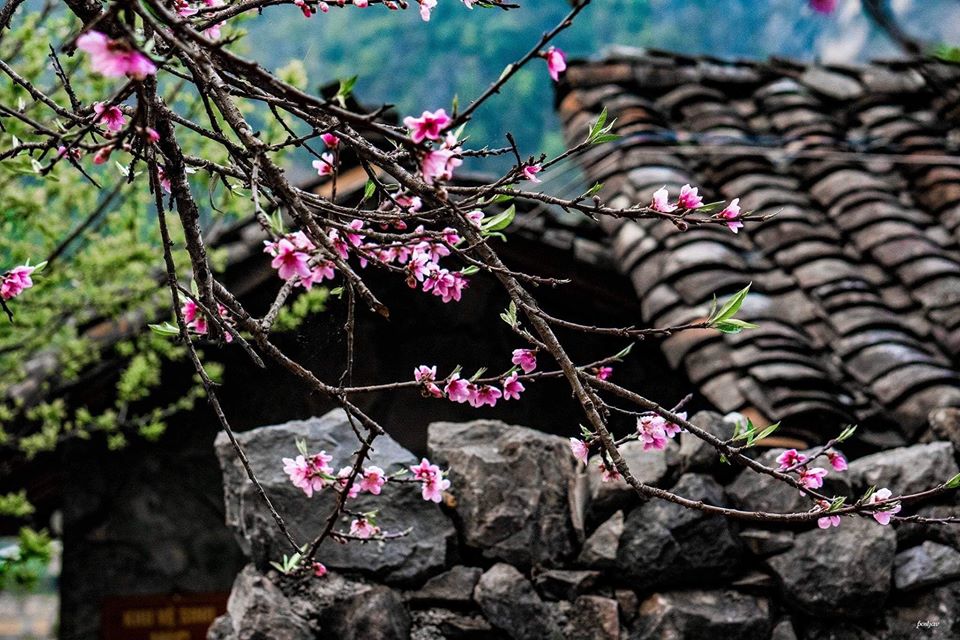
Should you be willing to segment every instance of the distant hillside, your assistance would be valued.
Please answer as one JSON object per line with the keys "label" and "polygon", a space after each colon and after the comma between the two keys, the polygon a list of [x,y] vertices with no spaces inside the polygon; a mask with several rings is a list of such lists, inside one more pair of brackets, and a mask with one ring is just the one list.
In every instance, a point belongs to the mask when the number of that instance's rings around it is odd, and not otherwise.
{"label": "distant hillside", "polygon": [[[493,9],[467,11],[458,0],[441,0],[430,23],[422,23],[416,11],[390,12],[380,7],[335,9],[307,20],[293,7],[270,8],[247,24],[251,32],[247,44],[266,65],[275,68],[294,58],[304,61],[312,82],[319,84],[358,74],[357,95],[369,103],[393,100],[402,114],[449,106],[455,94],[463,104],[499,75],[504,66],[527,50],[539,34],[556,24],[570,8],[564,0],[520,0],[524,8],[507,12]],[[572,56],[593,56],[612,43],[736,57],[765,57],[772,55],[845,61],[896,55],[897,51],[861,13],[858,0],[841,0],[837,13],[827,17],[812,13],[804,0],[600,0],[589,7],[573,30],[564,33],[556,43]],[[514,131],[525,153],[560,150],[562,144],[552,107],[552,88],[543,63],[539,62],[517,76],[507,94],[492,101],[475,118],[467,131],[475,140],[499,144],[504,130]],[[960,42],[960,3],[956,0],[893,0],[891,5],[909,29],[929,40]]]}

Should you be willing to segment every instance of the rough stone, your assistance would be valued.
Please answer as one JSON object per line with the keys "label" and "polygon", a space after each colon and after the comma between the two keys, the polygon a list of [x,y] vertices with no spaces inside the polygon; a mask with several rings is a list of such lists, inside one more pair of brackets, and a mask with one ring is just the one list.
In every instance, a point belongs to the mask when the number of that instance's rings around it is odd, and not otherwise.
{"label": "rough stone", "polygon": [[637,593],[630,589],[621,589],[614,590],[615,599],[618,603],[621,616],[624,622],[629,623],[636,617],[640,603]]}
{"label": "rough stone", "polygon": [[247,565],[237,577],[228,600],[227,613],[216,620],[208,633],[208,640],[310,640],[315,636],[307,621],[295,614],[288,599],[278,587],[252,565]]}
{"label": "rough stone", "polygon": [[[952,525],[940,526],[936,525],[932,526],[922,523],[902,522],[898,524],[897,531],[898,548],[905,548],[917,545],[926,540],[932,540],[960,551],[960,526]],[[917,510],[916,515],[928,518],[946,518],[951,517],[956,518],[960,517],[960,506],[940,505],[928,505]]]}
{"label": "rough stone", "polygon": [[[385,488],[386,498],[363,493],[352,502],[352,509],[359,511],[379,509],[378,524],[386,530],[400,530],[413,526],[413,534],[382,544],[325,545],[322,552],[324,564],[333,569],[369,572],[390,583],[404,584],[420,581],[442,570],[448,560],[448,549],[455,543],[455,531],[451,521],[435,504],[424,501],[413,484]],[[305,439],[310,452],[324,450],[333,457],[331,467],[338,469],[349,463],[357,441],[343,411],[335,410],[322,417],[255,429],[237,435],[258,478],[281,514],[297,514],[296,518],[286,518],[294,539],[306,540],[320,530],[333,506],[336,494],[323,490],[310,498],[291,484],[282,467],[281,458],[296,456],[295,439]],[[244,471],[224,433],[219,433],[215,444],[224,476],[224,494],[227,524],[232,528],[244,553],[262,568],[288,550],[288,545]],[[379,466],[389,473],[416,462],[414,456],[385,434],[378,439],[369,463]]]}
{"label": "rough stone", "polygon": [[457,514],[460,520],[462,536],[467,545],[481,550],[484,556],[523,566],[539,565],[554,566],[573,552],[575,535],[571,520],[568,489],[574,484],[575,463],[566,440],[534,430],[489,420],[479,420],[467,423],[432,423],[428,429],[428,449],[434,462],[449,466],[451,480],[457,496]]}
{"label": "rough stone", "polygon": [[905,595],[884,608],[885,632],[877,635],[883,640],[914,640],[918,638],[952,639],[960,637],[960,581],[943,585],[933,589],[914,592]]}
{"label": "rough stone", "polygon": [[931,411],[928,416],[928,420],[933,431],[938,437],[948,441],[953,445],[955,451],[960,452],[960,408],[954,407],[945,407]]}
{"label": "rough stone", "polygon": [[573,615],[569,615],[563,630],[564,637],[569,639],[584,640],[618,640],[620,636],[620,626],[617,601],[609,598],[593,595],[578,597],[573,605]]}
{"label": "rough stone", "polygon": [[749,550],[757,556],[764,557],[785,551],[793,547],[794,543],[794,533],[790,531],[773,531],[762,529],[752,529],[741,530],[739,536]]}
{"label": "rough stone", "polygon": [[779,621],[772,630],[770,640],[797,640],[797,636],[792,623],[789,619],[786,618]]}
{"label": "rough stone", "polygon": [[600,578],[601,574],[597,571],[571,570],[552,569],[540,572],[534,574],[534,584],[541,595],[548,600],[565,600],[572,601],[580,595],[592,589]]}
{"label": "rough stone", "polygon": [[[745,468],[727,488],[731,501],[738,507],[745,510],[783,513],[808,510],[809,500],[796,489],[770,476]],[[825,458],[812,465],[827,468],[829,474],[825,477],[822,492],[826,495],[849,495],[850,485],[845,473],[834,473]],[[776,459],[785,449],[772,449],[759,456],[758,461],[767,466],[777,467]]]}
{"label": "rough stone", "polygon": [[894,583],[897,589],[903,591],[914,590],[950,580],[960,577],[960,552],[950,547],[933,542],[929,541],[900,553],[895,557]]}
{"label": "rough stone", "polygon": [[[704,579],[715,581],[730,577],[738,570],[742,553],[742,547],[729,520],[663,501],[651,501],[630,513],[626,519],[617,554],[618,566],[629,580],[632,587],[638,589],[668,585],[693,584]],[[689,474],[682,477],[672,491],[680,495],[716,506],[726,506],[726,499],[722,488],[711,477],[695,474]]]}
{"label": "rough stone", "polygon": [[620,538],[624,528],[624,515],[622,511],[618,511],[608,520],[600,525],[585,542],[578,559],[578,563],[586,567],[603,569],[615,566]]}
{"label": "rough stone", "polygon": [[771,624],[770,605],[768,599],[747,595],[731,590],[706,591],[695,590],[654,594],[642,603],[632,639],[637,640],[712,640],[720,638],[727,640],[767,640],[770,634]]}
{"label": "rough stone", "polygon": [[[634,476],[642,483],[654,486],[660,485],[668,474],[670,462],[676,459],[678,446],[673,441],[669,442],[667,449],[644,451],[642,442],[631,441],[619,446],[620,452]],[[587,469],[590,497],[590,514],[602,517],[620,508],[640,501],[634,489],[621,478],[611,482],[603,482],[599,468],[600,456],[596,455],[590,459]]]}
{"label": "rough stone", "polygon": [[358,581],[330,572],[322,579],[307,579],[290,597],[293,612],[301,618],[307,620],[326,637],[333,637],[343,640],[399,640],[409,638],[411,619],[398,592],[386,586]]}
{"label": "rough stone", "polygon": [[453,611],[445,609],[428,609],[412,612],[412,626],[410,640],[500,640],[502,634],[496,630],[480,615]]}
{"label": "rough stone", "polygon": [[[683,432],[680,436],[680,444],[679,455],[681,472],[694,471],[707,472],[718,468],[721,464],[718,452],[711,446],[699,438],[687,432]],[[729,438],[733,432],[733,421],[727,419],[718,413],[707,411],[701,411],[690,418],[690,422],[719,438],[724,439]]]}
{"label": "rough stone", "polygon": [[875,614],[878,606],[885,600],[890,590],[896,542],[896,537],[892,527],[881,526],[869,518],[845,518],[840,527],[823,530],[817,529],[797,534],[795,546],[787,552],[769,558],[768,563],[779,577],[785,600],[810,614],[856,616]]}
{"label": "rough stone", "polygon": [[483,571],[481,568],[458,565],[446,572],[430,579],[418,590],[407,594],[407,601],[415,603],[467,604],[471,602],[474,589]]}
{"label": "rough stone", "polygon": [[474,598],[488,621],[514,640],[550,640],[562,638],[561,631],[550,609],[540,598],[529,581],[513,566],[503,563],[497,563],[481,576],[474,593]]}
{"label": "rough stone", "polygon": [[873,485],[879,488],[885,487],[897,494],[907,494],[922,491],[951,478],[960,471],[954,458],[954,447],[948,442],[935,442],[888,450],[860,458],[851,462],[849,468],[850,478],[861,487]]}

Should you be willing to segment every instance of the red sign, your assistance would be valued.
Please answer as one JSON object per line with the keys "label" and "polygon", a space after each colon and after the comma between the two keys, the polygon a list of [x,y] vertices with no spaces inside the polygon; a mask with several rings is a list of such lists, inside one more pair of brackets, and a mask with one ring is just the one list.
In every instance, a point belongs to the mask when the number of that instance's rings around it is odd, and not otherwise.
{"label": "red sign", "polygon": [[214,619],[226,611],[228,593],[189,593],[185,594],[133,596],[116,596],[105,598],[101,610],[101,640],[205,640],[208,629]]}

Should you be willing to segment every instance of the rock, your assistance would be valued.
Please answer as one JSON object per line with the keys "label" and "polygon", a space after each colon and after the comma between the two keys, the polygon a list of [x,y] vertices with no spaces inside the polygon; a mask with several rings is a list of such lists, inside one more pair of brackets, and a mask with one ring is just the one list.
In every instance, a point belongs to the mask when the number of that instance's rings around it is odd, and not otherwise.
{"label": "rock", "polygon": [[954,447],[948,442],[942,441],[894,449],[866,456],[853,461],[849,464],[849,473],[852,480],[862,488],[873,485],[879,488],[889,488],[896,495],[918,492],[932,487],[939,483],[947,481],[960,471],[954,458]]}
{"label": "rock", "polygon": [[469,567],[458,565],[446,572],[432,578],[425,583],[422,588],[407,595],[408,602],[421,603],[467,604],[472,601],[473,592],[483,570],[477,567]]}
{"label": "rock", "polygon": [[474,598],[488,621],[514,640],[562,639],[560,629],[550,610],[537,594],[528,580],[513,566],[499,562],[481,576],[474,593]]}
{"label": "rock", "polygon": [[928,416],[928,420],[934,433],[940,438],[950,442],[953,446],[956,452],[960,452],[960,408],[954,407],[945,407],[932,410]]}
{"label": "rock", "polygon": [[236,578],[227,605],[227,613],[217,619],[208,633],[209,640],[310,640],[315,636],[308,622],[294,613],[290,602],[280,589],[252,565],[247,565]]}
{"label": "rock", "polygon": [[746,529],[740,532],[739,536],[749,550],[757,556],[764,557],[785,551],[793,547],[794,543],[794,533],[790,531],[773,531],[761,529]]}
{"label": "rock", "polygon": [[774,577],[768,573],[761,571],[749,571],[734,580],[729,582],[729,586],[739,591],[746,593],[769,594],[776,586],[776,581]]}
{"label": "rock", "polygon": [[443,609],[428,609],[412,612],[412,626],[410,640],[499,640],[502,636],[501,632],[495,630],[480,614],[469,614]]}
{"label": "rock", "polygon": [[844,620],[814,618],[805,620],[802,630],[801,636],[803,640],[879,640],[875,623],[871,622],[862,623]]}
{"label": "rock", "polygon": [[720,638],[727,640],[768,640],[772,621],[768,599],[742,594],[732,590],[718,591],[695,590],[654,594],[642,603],[632,639],[637,640],[714,640]]}
{"label": "rock", "polygon": [[771,634],[770,640],[798,640],[792,623],[788,617],[779,621],[774,627]]}
{"label": "rock", "polygon": [[933,542],[927,541],[919,546],[908,549],[895,556],[894,583],[898,590],[905,591],[918,589],[960,577],[960,552],[950,547]]}
{"label": "rock", "polygon": [[533,565],[554,566],[574,551],[575,534],[571,520],[568,492],[575,479],[575,463],[565,439],[533,430],[489,420],[479,420],[468,423],[432,423],[428,429],[428,448],[434,462],[449,466],[451,479],[457,498],[456,508],[464,541],[469,546],[481,550],[484,556],[524,567]]}
{"label": "rock", "polygon": [[[810,501],[796,489],[770,476],[758,473],[750,469],[744,469],[726,489],[734,505],[745,510],[783,513],[808,510]],[[825,457],[816,461],[812,466],[818,466],[829,470],[824,480],[824,487],[819,491],[827,496],[848,495],[850,491],[850,483],[845,473],[834,472],[830,467]],[[777,467],[776,459],[785,449],[772,449],[760,455],[758,461],[769,467]]]}
{"label": "rock", "polygon": [[769,558],[767,562],[779,577],[786,601],[813,615],[860,616],[874,614],[889,594],[896,543],[896,536],[892,527],[879,525],[870,518],[844,518],[840,527],[826,530],[816,529],[798,534],[793,549]]}
{"label": "rock", "polygon": [[534,584],[541,595],[548,600],[565,600],[572,601],[578,596],[592,589],[600,578],[601,574],[597,571],[567,570],[559,570],[555,569],[534,573]]}
{"label": "rock", "polygon": [[639,608],[639,599],[636,593],[630,589],[616,589],[614,593],[619,606],[621,616],[626,623],[630,623],[636,616]]}
{"label": "rock", "polygon": [[411,619],[398,592],[388,587],[350,579],[330,571],[323,579],[310,578],[299,584],[297,590],[290,597],[293,613],[309,621],[323,633],[318,635],[346,640],[399,640],[409,638]]}
{"label": "rock", "polygon": [[[711,446],[699,438],[687,432],[681,432],[680,437],[680,446],[679,453],[680,467],[682,472],[694,471],[707,472],[714,470],[721,465],[718,452]],[[690,418],[690,422],[719,438],[724,439],[728,438],[732,435],[734,422],[717,413],[709,411],[701,411]]]}
{"label": "rock", "polygon": [[[605,517],[614,510],[638,503],[640,499],[633,488],[628,485],[622,478],[612,482],[603,482],[599,468],[600,456],[596,455],[591,458],[587,467],[587,471],[590,496],[590,513],[595,517]],[[644,451],[642,442],[630,441],[620,446],[619,450],[632,473],[640,482],[648,485],[659,486],[668,474],[670,462],[676,459],[678,447],[675,442],[669,441],[667,449]]]}
{"label": "rock", "polygon": [[568,616],[563,632],[565,638],[580,640],[618,640],[620,636],[620,626],[617,601],[606,597],[591,595],[578,597],[573,606],[572,615]]}
{"label": "rock", "polygon": [[930,589],[911,593],[897,600],[896,606],[889,606],[884,608],[886,632],[878,635],[884,640],[913,640],[917,638],[934,638],[951,639],[960,637],[960,581]]}
{"label": "rock", "polygon": [[[730,577],[738,570],[743,549],[729,520],[656,499],[632,511],[626,519],[617,554],[617,564],[635,589],[673,585],[694,584],[705,579],[715,581]],[[722,488],[710,477],[696,474],[686,474],[671,491],[682,496],[716,506],[725,506],[727,502]]]}
{"label": "rock", "polygon": [[[926,540],[932,540],[960,551],[960,527],[954,524],[938,525],[931,525],[922,523],[900,522],[897,528],[898,549],[917,545]],[[944,505],[929,505],[916,510],[916,515],[928,518],[960,518],[960,507]]]}
{"label": "rock", "polygon": [[610,568],[615,566],[618,546],[624,526],[624,515],[622,511],[618,511],[608,520],[600,525],[585,542],[578,558],[578,564],[592,568]]}
{"label": "rock", "polygon": [[[364,493],[350,503],[355,511],[379,509],[378,524],[385,530],[400,530],[413,526],[412,534],[389,542],[345,545],[325,543],[320,551],[324,564],[333,569],[369,572],[390,583],[404,584],[421,581],[443,569],[448,559],[448,547],[455,543],[455,530],[450,520],[437,505],[424,501],[416,486],[399,484],[385,487],[382,497]],[[322,491],[310,498],[292,484],[283,470],[282,457],[296,457],[295,439],[304,439],[310,452],[324,450],[334,458],[330,465],[336,470],[349,463],[357,445],[356,438],[343,410],[335,410],[322,417],[255,429],[237,435],[257,476],[280,514],[284,516],[292,535],[298,540],[309,540],[322,528],[336,497],[332,491]],[[225,434],[220,432],[215,443],[224,477],[224,494],[227,524],[232,528],[243,551],[260,567],[288,552],[289,547],[243,469]],[[417,462],[414,456],[385,434],[378,438],[369,464],[379,465],[388,473]]]}

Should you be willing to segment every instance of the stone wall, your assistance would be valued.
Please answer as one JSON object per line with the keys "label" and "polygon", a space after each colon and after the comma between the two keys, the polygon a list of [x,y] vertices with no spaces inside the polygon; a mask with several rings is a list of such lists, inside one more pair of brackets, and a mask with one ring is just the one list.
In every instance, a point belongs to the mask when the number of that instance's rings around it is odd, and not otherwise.
{"label": "stone wall", "polygon": [[[332,570],[324,577],[289,578],[268,567],[285,550],[278,532],[264,512],[223,436],[217,442],[224,474],[227,520],[251,561],[236,579],[226,614],[210,628],[210,640],[439,638],[704,639],[783,640],[960,637],[960,528],[902,523],[884,528],[871,519],[844,518],[840,527],[823,531],[812,526],[758,527],[656,501],[643,502],[622,483],[601,483],[593,470],[577,469],[564,438],[494,421],[482,420],[466,423],[433,423],[427,432],[430,460],[449,468],[452,486],[443,506],[421,501],[416,485],[388,485],[382,499],[358,498],[357,511],[382,506],[380,526],[389,531],[413,526],[410,536],[389,542],[323,544],[318,558]],[[711,504],[774,510],[805,508],[795,491],[725,465],[686,434],[664,452],[644,452],[631,442],[623,453],[641,480]],[[286,480],[279,460],[293,452],[295,437],[306,438],[310,450],[327,449],[337,469],[349,458],[352,434],[343,414],[336,410],[321,418],[258,429],[241,435],[253,465],[299,539],[316,530],[330,497],[309,500]],[[930,442],[854,460],[828,491],[860,491],[871,483],[907,491],[949,478],[959,470],[950,442]],[[385,436],[371,459],[389,472],[414,461],[414,456]],[[905,514],[960,515],[952,494],[946,501],[903,510]],[[717,414],[701,412],[692,421],[717,434],[727,434],[732,426]]]}

